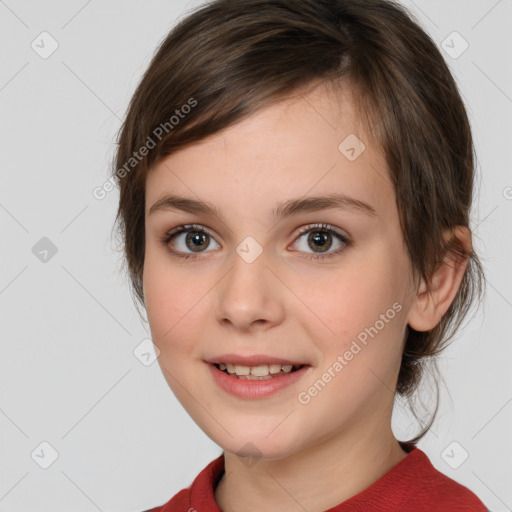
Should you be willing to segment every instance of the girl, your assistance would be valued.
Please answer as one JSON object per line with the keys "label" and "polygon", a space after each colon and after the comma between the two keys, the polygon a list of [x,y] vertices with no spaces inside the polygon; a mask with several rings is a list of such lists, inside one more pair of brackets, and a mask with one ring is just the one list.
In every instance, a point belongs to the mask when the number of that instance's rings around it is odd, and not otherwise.
{"label": "girl", "polygon": [[469,215],[472,199],[474,159],[470,125],[455,83],[435,44],[399,4],[384,0],[212,0],[180,22],[160,46],[133,97],[119,139],[114,176],[121,190],[118,218],[133,289],[147,315],[162,372],[179,401],[202,430],[224,450],[189,486],[154,511],[238,511],[275,510],[321,512],[376,511],[486,511],[484,503],[470,490],[439,472],[416,445],[430,425],[411,441],[397,441],[390,427],[395,396],[409,398],[417,388],[427,363],[446,346],[481,290],[482,266],[472,248]]}

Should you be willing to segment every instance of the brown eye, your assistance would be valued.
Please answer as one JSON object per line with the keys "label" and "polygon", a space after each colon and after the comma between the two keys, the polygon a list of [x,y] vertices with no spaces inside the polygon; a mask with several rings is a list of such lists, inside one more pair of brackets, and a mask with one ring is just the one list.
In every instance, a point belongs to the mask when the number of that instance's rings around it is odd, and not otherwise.
{"label": "brown eye", "polygon": [[312,248],[316,252],[323,252],[324,249],[327,250],[332,246],[332,236],[329,232],[325,231],[311,231],[307,239],[308,246]]}
{"label": "brown eye", "polygon": [[191,249],[192,251],[197,252],[207,248],[210,244],[209,239],[209,235],[202,231],[189,231],[186,235],[184,242],[187,248]]}
{"label": "brown eye", "polygon": [[[321,225],[311,226],[302,229],[300,234],[295,243],[299,251],[309,253],[308,258],[313,259],[329,258],[338,255],[351,245],[350,240],[326,224]],[[334,246],[336,250],[328,252]]]}
{"label": "brown eye", "polygon": [[199,226],[179,226],[165,234],[165,235],[161,240],[163,244],[167,246],[171,245],[170,249],[173,254],[186,258],[205,251],[211,246],[212,241],[217,244],[217,248],[221,247],[214,240],[212,236]]}

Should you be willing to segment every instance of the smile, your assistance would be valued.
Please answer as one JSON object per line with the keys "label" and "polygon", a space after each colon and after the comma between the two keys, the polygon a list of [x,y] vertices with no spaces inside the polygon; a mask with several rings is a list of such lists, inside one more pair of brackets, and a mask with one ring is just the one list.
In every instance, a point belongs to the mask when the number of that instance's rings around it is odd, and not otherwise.
{"label": "smile", "polygon": [[268,365],[264,364],[250,367],[241,365],[236,365],[228,363],[220,363],[214,365],[220,370],[235,378],[250,380],[266,380],[275,378],[279,375],[283,375],[291,373],[301,368],[304,365],[286,365],[272,364]]}
{"label": "smile", "polygon": [[269,365],[245,366],[222,363],[207,363],[213,378],[214,382],[219,389],[235,397],[243,399],[259,399],[271,396],[292,385],[301,379],[314,368],[309,365],[283,365],[273,364]]}

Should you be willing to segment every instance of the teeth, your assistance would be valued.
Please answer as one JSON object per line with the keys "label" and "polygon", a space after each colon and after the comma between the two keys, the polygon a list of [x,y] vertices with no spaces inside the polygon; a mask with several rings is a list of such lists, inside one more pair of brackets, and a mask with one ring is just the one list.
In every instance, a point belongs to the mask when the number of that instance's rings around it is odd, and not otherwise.
{"label": "teeth", "polygon": [[234,369],[236,374],[240,376],[246,376],[250,374],[251,372],[251,368],[249,367],[239,365],[235,365],[235,367]]}
{"label": "teeth", "polygon": [[281,370],[281,365],[275,364],[271,365],[269,365],[269,370],[271,374],[275,374],[280,372]]}
{"label": "teeth", "polygon": [[228,363],[219,363],[219,370],[226,370],[231,374],[235,374],[238,376],[247,376],[264,377],[280,373],[281,371],[285,373],[289,373],[293,370],[293,365],[281,365],[277,364],[265,365],[260,365],[251,367],[240,365],[235,365]]}

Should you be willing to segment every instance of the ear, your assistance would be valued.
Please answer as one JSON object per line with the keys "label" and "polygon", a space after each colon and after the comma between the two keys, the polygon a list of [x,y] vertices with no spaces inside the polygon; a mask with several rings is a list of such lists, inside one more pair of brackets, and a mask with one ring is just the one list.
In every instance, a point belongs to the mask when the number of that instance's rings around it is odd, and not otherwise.
{"label": "ear", "polygon": [[[449,249],[443,261],[430,280],[430,291],[427,291],[426,283],[422,280],[410,309],[408,317],[408,325],[416,331],[428,331],[436,327],[452,303],[458,291],[468,264],[467,259]],[[456,238],[460,244],[470,253],[472,249],[471,234],[467,227],[458,226],[453,229],[444,233],[445,240]]]}

